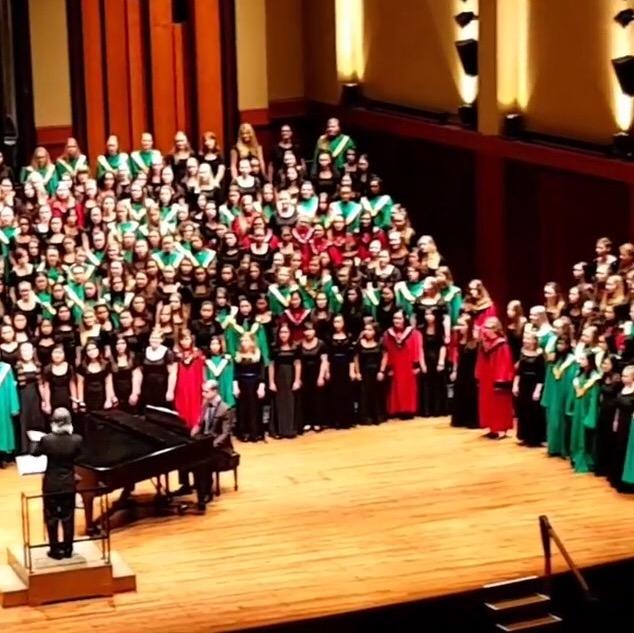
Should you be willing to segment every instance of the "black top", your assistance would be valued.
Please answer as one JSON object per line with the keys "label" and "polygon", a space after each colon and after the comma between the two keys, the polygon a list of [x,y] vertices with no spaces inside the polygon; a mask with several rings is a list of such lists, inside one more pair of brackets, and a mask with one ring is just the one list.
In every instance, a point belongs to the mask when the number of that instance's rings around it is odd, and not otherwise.
{"label": "black top", "polygon": [[44,477],[42,489],[44,493],[75,493],[74,463],[80,454],[82,446],[82,437],[76,434],[66,435],[51,434],[45,435],[37,444],[32,451],[35,456],[47,455],[47,466]]}

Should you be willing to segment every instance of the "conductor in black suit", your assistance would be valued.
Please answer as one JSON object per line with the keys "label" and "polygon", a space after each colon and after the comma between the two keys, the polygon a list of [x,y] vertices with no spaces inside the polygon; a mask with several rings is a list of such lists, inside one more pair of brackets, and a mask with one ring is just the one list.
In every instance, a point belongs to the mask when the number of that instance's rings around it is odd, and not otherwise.
{"label": "conductor in black suit", "polygon": [[203,405],[200,420],[191,432],[192,437],[213,437],[213,452],[210,463],[204,465],[203,469],[198,469],[195,477],[200,501],[208,502],[212,497],[212,472],[217,469],[221,470],[229,460],[234,451],[231,438],[233,427],[233,415],[231,410],[222,400],[219,394],[218,383],[212,379],[203,384]]}
{"label": "conductor in black suit", "polygon": [[[74,463],[81,451],[82,438],[73,432],[71,413],[66,408],[58,408],[53,411],[51,418],[51,433],[44,435],[34,446],[31,452],[34,456],[46,455],[47,465],[42,484],[44,516],[50,546],[48,557],[58,560],[72,557],[74,534],[74,519],[76,486],[74,468]],[[58,532],[61,523],[63,539],[60,544]]]}

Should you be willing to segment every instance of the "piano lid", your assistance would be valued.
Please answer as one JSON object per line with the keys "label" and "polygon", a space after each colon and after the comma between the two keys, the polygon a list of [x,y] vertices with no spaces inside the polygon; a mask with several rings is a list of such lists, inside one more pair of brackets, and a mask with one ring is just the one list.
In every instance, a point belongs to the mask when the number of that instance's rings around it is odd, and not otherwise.
{"label": "piano lid", "polygon": [[84,419],[82,433],[84,441],[82,454],[78,460],[78,465],[107,468],[117,466],[146,457],[151,454],[189,444],[193,442],[184,423],[174,414],[169,418],[137,416],[121,411],[111,410],[89,413]]}

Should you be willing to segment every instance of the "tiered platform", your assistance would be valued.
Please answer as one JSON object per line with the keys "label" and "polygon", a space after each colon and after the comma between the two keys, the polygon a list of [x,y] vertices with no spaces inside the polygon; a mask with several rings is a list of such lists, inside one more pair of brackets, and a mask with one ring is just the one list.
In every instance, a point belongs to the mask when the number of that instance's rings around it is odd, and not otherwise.
{"label": "tiered platform", "polygon": [[59,560],[50,559],[46,554],[46,548],[32,549],[32,571],[29,570],[24,558],[24,549],[19,545],[7,549],[7,564],[0,567],[0,604],[5,608],[25,605],[36,606],[51,603],[85,598],[111,596],[116,593],[136,590],[136,577],[118,553],[112,551],[110,564],[102,560],[100,547],[93,541],[77,543],[72,558]]}

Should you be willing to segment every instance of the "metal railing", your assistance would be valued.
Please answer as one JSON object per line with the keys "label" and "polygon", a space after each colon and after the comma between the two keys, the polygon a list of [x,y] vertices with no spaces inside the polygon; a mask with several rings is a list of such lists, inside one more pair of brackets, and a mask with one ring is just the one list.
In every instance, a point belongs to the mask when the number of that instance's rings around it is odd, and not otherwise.
{"label": "metal railing", "polygon": [[[41,499],[43,504],[43,499],[56,493],[30,494],[21,493],[21,513],[24,565],[31,574],[33,570],[32,550],[48,547],[46,524],[42,520],[43,530],[43,542],[33,543],[30,516],[31,506],[35,499]],[[101,559],[108,565],[111,561],[111,548],[110,537],[109,504],[108,495],[104,493],[104,488],[94,488],[82,492],[95,492],[97,501],[99,505],[100,514],[103,518],[99,523],[99,529],[96,533],[73,539],[73,544],[94,541],[100,541]],[[78,508],[74,507],[74,512]]]}
{"label": "metal railing", "polygon": [[591,602],[595,599],[586,580],[576,564],[560,538],[555,531],[546,515],[540,515],[539,520],[540,531],[544,555],[544,572],[546,591],[549,595],[552,588],[552,548],[551,544],[554,542],[574,576],[583,593],[585,599]]}

